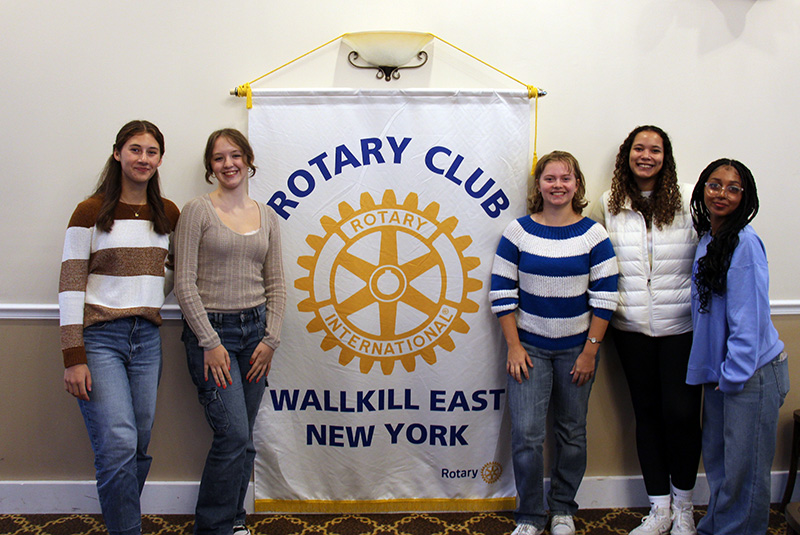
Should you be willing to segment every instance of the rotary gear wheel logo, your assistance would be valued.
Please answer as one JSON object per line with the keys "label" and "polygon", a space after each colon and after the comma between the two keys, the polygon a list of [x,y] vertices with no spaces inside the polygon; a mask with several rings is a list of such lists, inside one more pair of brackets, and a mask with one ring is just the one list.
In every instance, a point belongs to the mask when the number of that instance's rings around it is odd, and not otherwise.
{"label": "rotary gear wheel logo", "polygon": [[385,375],[391,374],[398,360],[408,373],[415,371],[417,355],[430,365],[436,362],[435,345],[451,352],[455,347],[451,332],[466,333],[470,328],[461,315],[478,311],[478,304],[468,298],[468,293],[482,289],[482,282],[467,275],[480,264],[479,258],[465,256],[464,252],[473,241],[469,236],[454,237],[453,233],[459,221],[454,216],[438,222],[439,203],[432,202],[422,210],[418,210],[418,196],[411,192],[399,206],[393,190],[386,190],[379,205],[368,193],[362,193],[359,208],[355,209],[345,202],[338,204],[340,221],[324,215],[320,220],[326,236],[309,235],[305,241],[315,250],[313,256],[299,256],[298,264],[309,271],[309,276],[295,280],[295,287],[309,293],[309,297],[298,304],[298,311],[314,313],[315,317],[306,325],[310,333],[325,331],[320,347],[325,351],[340,347],[339,361],[344,367],[357,357],[361,360],[359,370],[366,375],[377,362]]}
{"label": "rotary gear wheel logo", "polygon": [[503,472],[503,468],[501,464],[497,462],[488,462],[482,467],[481,472],[481,476],[484,481],[489,484],[493,484],[499,480]]}

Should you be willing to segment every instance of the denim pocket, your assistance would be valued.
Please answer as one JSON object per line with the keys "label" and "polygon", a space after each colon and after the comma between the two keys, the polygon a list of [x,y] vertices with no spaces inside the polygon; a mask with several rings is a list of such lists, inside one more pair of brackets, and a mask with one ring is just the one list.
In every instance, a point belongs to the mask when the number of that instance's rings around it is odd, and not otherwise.
{"label": "denim pocket", "polygon": [[216,433],[225,433],[229,427],[230,423],[224,402],[217,389],[198,389],[199,402],[203,405],[206,418],[212,429]]}
{"label": "denim pocket", "polygon": [[776,376],[776,383],[779,394],[781,398],[781,405],[790,389],[790,381],[788,367],[788,359],[783,352],[780,356],[773,360],[772,367]]}

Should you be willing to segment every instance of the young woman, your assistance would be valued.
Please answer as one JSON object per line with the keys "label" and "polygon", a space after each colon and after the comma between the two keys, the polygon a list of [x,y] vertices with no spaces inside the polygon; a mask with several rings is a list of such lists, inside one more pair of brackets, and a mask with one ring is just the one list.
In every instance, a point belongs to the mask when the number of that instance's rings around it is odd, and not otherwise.
{"label": "young woman", "polygon": [[749,169],[736,160],[722,159],[712,162],[701,174],[692,194],[692,215],[700,240],[695,257],[692,291],[692,315],[695,335],[688,367],[687,383],[704,386],[703,424],[703,459],[710,490],[708,511],[697,525],[698,533],[719,535],[766,533],[769,513],[770,475],[776,440],[778,411],[789,389],[788,363],[783,343],[771,321],[768,291],[768,267],[764,245],[749,223],[756,215],[759,207],[755,181]]}
{"label": "young woman", "polygon": [[692,498],[700,456],[701,440],[700,419],[701,389],[684,382],[692,340],[690,296],[691,268],[697,241],[690,213],[691,186],[678,184],[671,142],[666,132],[656,126],[646,125],[632,130],[619,148],[611,189],[604,193],[592,216],[606,227],[617,256],[620,274],[619,285],[620,303],[611,320],[611,332],[628,384],[635,415],[637,452],[652,510],[630,535],[689,535],[695,533]]}
{"label": "young woman", "polygon": [[493,265],[490,296],[493,311],[498,317],[507,345],[508,398],[512,425],[512,455],[518,499],[515,535],[538,535],[543,533],[548,517],[543,504],[543,446],[548,407],[552,400],[555,449],[548,500],[552,535],[569,535],[575,532],[573,517],[578,508],[575,497],[586,467],[586,420],[590,390],[594,381],[597,353],[617,301],[617,265],[612,246],[603,227],[580,214],[586,205],[584,179],[577,160],[567,152],[556,151],[544,156],[537,164],[528,203],[531,214],[512,222],[503,233]]}
{"label": "young woman", "polygon": [[148,121],[131,121],[119,131],[95,192],[77,206],[69,222],[64,247],[59,288],[61,342],[65,369],[64,378],[66,390],[78,399],[94,452],[98,495],[107,530],[112,534],[141,534],[140,496],[152,460],[147,453],[155,412],[157,388],[161,370],[160,309],[172,286],[172,262],[169,242],[180,212],[172,202],[161,197],[158,172],[164,151],[164,139],[158,128]]}
{"label": "young woman", "polygon": [[253,426],[266,385],[274,351],[278,347],[285,303],[285,290],[279,229],[276,214],[248,196],[248,180],[256,171],[253,151],[245,136],[235,129],[223,129],[210,134],[205,151],[206,182],[213,176],[218,187],[211,193],[190,201],[185,207],[176,231],[176,259],[177,271],[175,293],[184,317],[183,339],[190,373],[214,436],[202,476],[195,517],[195,534],[246,535],[244,501],[253,468],[255,453],[252,437]]}

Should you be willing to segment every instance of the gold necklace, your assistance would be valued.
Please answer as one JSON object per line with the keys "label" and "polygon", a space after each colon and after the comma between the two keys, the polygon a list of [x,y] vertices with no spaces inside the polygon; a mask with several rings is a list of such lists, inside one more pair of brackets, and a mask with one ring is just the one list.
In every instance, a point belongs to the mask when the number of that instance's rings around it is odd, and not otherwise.
{"label": "gold necklace", "polygon": [[[146,205],[147,203],[139,205],[133,205],[128,203],[124,203],[125,205],[129,207],[136,218],[138,218],[140,214],[140,213]],[[134,206],[138,206],[138,209],[134,208]]]}

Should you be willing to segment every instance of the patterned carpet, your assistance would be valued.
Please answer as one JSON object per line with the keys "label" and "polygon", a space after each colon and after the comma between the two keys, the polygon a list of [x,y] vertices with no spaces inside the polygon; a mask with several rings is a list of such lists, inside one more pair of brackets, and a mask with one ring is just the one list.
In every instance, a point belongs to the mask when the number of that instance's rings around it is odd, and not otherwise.
{"label": "patterned carpet", "polygon": [[[399,535],[506,535],[514,529],[514,523],[511,513],[497,513],[377,514],[339,515],[273,515],[257,514],[248,517],[249,527],[254,534],[285,535],[363,535],[376,534]],[[0,534],[7,535],[35,534],[40,535],[100,535],[106,532],[100,515],[0,515]],[[647,509],[597,509],[579,511],[575,521],[578,532],[595,535],[614,534],[626,535],[640,523]],[[143,534],[148,535],[188,535],[192,534],[193,520],[192,515],[146,515],[143,520]],[[772,508],[768,535],[784,534],[786,525],[782,514]],[[702,517],[702,508],[697,508],[696,519]]]}

